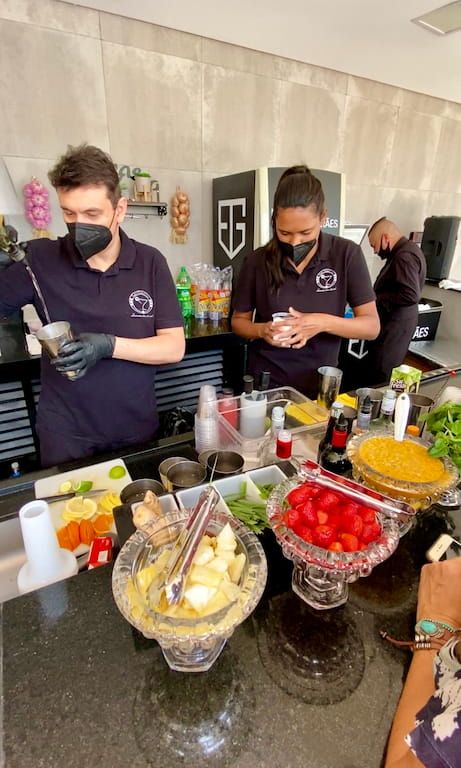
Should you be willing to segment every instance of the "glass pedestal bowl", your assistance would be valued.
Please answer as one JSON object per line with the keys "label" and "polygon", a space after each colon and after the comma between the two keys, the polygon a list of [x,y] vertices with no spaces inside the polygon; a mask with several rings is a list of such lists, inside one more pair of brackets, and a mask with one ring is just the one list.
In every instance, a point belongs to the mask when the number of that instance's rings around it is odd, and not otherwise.
{"label": "glass pedestal bowl", "polygon": [[[270,524],[286,558],[293,561],[292,589],[302,600],[315,609],[330,609],[341,605],[348,600],[348,584],[369,575],[374,567],[390,557],[397,547],[399,540],[399,526],[398,511],[396,508],[396,517],[386,516],[377,511],[376,516],[381,526],[381,535],[377,540],[369,544],[366,549],[355,552],[335,552],[307,543],[295,534],[293,530],[286,525],[285,516],[285,499],[289,492],[307,480],[312,483],[312,477],[306,477],[301,470],[300,474],[283,482],[275,488],[268,500],[267,511]],[[345,488],[338,484],[337,491],[345,493]],[[370,506],[374,503],[373,495],[370,494]],[[366,489],[360,489],[362,493],[366,493]]]}
{"label": "glass pedestal bowl", "polygon": [[[385,473],[370,465],[361,454],[361,447],[370,441],[385,437],[392,438],[394,433],[384,430],[368,433],[353,437],[347,444],[347,455],[352,464],[354,479],[368,487],[394,499],[408,503],[416,510],[424,510],[429,508],[444,496],[454,491],[459,480],[458,472],[452,461],[446,457],[438,459],[442,464],[444,469],[442,476],[435,481],[409,480],[408,475],[413,473],[417,459],[408,467],[399,466],[395,468],[395,476],[391,476],[390,472]],[[411,437],[406,435],[404,441],[427,449],[431,444],[417,437]],[[408,470],[402,475],[402,468]]]}
{"label": "glass pedestal bowl", "polygon": [[239,583],[240,593],[233,601],[218,611],[196,619],[168,616],[153,609],[145,598],[145,594],[138,587],[137,574],[144,568],[154,563],[164,548],[173,546],[188,517],[188,511],[181,510],[166,514],[159,520],[134,533],[123,546],[114,565],[112,584],[115,601],[123,616],[146,637],[157,640],[169,667],[174,670],[186,672],[201,672],[209,669],[222,651],[226,641],[232,634],[235,628],[249,616],[261,598],[267,580],[267,565],[264,552],[256,537],[242,523],[226,514],[215,513],[208,524],[207,535],[216,536],[228,522],[232,528],[237,542],[236,554],[243,552],[247,558]]}

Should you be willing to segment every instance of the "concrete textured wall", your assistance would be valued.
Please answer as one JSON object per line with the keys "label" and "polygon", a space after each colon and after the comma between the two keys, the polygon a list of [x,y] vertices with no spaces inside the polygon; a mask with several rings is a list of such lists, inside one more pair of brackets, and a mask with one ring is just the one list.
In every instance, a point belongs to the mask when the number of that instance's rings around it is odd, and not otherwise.
{"label": "concrete textured wall", "polygon": [[[67,145],[87,141],[109,150],[116,163],[147,168],[160,182],[161,198],[169,200],[178,183],[190,194],[192,213],[189,243],[183,246],[170,244],[168,222],[155,219],[128,222],[125,228],[132,237],[157,245],[166,255],[173,273],[180,264],[211,260],[211,178],[264,165],[286,165],[300,162],[346,174],[346,219],[351,223],[369,223],[383,214],[395,219],[404,232],[421,229],[426,215],[461,215],[461,105],[353,76],[133,20],[51,0],[0,0],[0,75],[2,102],[0,150],[19,194],[32,173],[45,182],[48,168]],[[65,232],[53,193],[53,232]],[[364,250],[373,274],[380,265],[366,245]],[[30,233],[21,216],[16,219],[24,238]]]}

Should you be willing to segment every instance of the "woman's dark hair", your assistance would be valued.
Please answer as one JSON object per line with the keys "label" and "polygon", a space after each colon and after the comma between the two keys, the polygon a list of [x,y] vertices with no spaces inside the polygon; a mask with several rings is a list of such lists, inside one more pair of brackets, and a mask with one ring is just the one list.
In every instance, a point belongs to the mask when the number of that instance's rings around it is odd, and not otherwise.
{"label": "woman's dark hair", "polygon": [[98,147],[86,144],[75,147],[69,146],[66,153],[62,156],[48,174],[48,178],[55,189],[62,188],[66,190],[88,185],[105,185],[107,189],[107,194],[113,205],[115,207],[121,196],[118,173],[110,156]]}
{"label": "woman's dark hair", "polygon": [[279,208],[312,207],[320,217],[325,211],[325,200],[323,190],[320,182],[311,172],[306,165],[291,166],[282,175],[275,190],[272,218],[272,226],[273,234],[272,238],[265,247],[266,259],[265,263],[271,292],[276,293],[284,281],[287,270],[286,260],[279,247],[279,242],[276,232],[276,218]]}

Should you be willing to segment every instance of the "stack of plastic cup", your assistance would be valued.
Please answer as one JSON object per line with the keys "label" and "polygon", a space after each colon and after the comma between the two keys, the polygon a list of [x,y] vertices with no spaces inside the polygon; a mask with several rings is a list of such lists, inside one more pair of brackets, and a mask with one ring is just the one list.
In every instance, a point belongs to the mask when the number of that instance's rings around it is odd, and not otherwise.
{"label": "stack of plastic cup", "polygon": [[200,452],[204,450],[215,449],[219,448],[218,433],[218,413],[216,388],[212,385],[202,385],[200,392],[195,421],[194,430],[196,451]]}

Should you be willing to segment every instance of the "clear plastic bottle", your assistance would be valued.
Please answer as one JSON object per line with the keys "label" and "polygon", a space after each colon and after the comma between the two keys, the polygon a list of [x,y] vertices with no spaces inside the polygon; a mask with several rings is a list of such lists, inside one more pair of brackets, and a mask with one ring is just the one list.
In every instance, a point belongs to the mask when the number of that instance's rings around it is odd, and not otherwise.
{"label": "clear plastic bottle", "polygon": [[260,454],[260,463],[264,466],[280,461],[280,459],[277,455],[277,439],[280,432],[284,428],[285,418],[285,412],[282,406],[273,406],[271,417],[271,426],[270,433],[263,442]]}
{"label": "clear plastic bottle", "polygon": [[384,394],[381,405],[380,413],[379,417],[371,422],[370,429],[390,428],[392,425],[392,419],[395,408],[397,394],[395,390],[387,389]]}
{"label": "clear plastic bottle", "polygon": [[367,395],[364,399],[360,406],[358,411],[355,429],[355,434],[361,434],[369,430],[371,419],[372,409],[372,405],[371,398]]}

